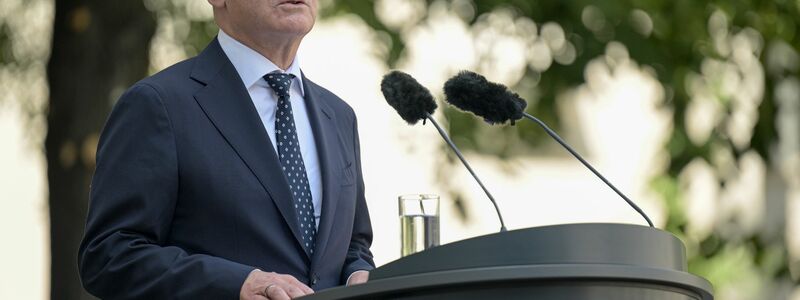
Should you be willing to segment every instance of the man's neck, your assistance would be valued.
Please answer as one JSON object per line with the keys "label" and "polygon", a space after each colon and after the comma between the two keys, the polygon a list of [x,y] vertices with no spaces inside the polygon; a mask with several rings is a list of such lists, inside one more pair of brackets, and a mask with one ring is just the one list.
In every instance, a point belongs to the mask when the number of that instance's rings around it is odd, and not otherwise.
{"label": "man's neck", "polygon": [[257,52],[272,62],[282,70],[287,70],[291,65],[295,57],[303,36],[277,36],[264,40],[269,40],[269,42],[259,42],[250,38],[245,34],[241,34],[230,28],[220,28],[227,34],[234,39]]}

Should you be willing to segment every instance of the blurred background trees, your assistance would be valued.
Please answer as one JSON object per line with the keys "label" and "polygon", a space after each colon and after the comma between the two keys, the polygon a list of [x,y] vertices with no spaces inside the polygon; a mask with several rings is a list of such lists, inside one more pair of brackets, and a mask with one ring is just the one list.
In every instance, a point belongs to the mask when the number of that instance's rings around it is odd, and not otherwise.
{"label": "blurred background trees", "polygon": [[[496,0],[351,0],[321,1],[322,19],[356,18],[377,37],[373,54],[389,68],[405,68],[415,59],[412,47],[428,31],[442,30],[466,36],[470,46],[442,43],[437,51],[453,53],[456,68],[430,71],[450,75],[466,67],[507,85],[529,101],[528,111],[563,132],[580,149],[587,150],[594,137],[575,127],[569,112],[574,94],[595,93],[611,78],[631,68],[657,80],[657,106],[668,114],[668,137],[663,145],[663,165],[648,180],[650,189],[658,195],[666,211],[659,227],[669,230],[686,242],[691,272],[709,279],[716,286],[718,299],[785,299],[800,283],[800,253],[791,252],[800,241],[800,220],[787,217],[800,208],[800,32],[800,2],[789,0],[703,1],[681,0],[560,1]],[[27,113],[30,147],[43,150],[47,159],[52,262],[51,285],[53,299],[89,299],[78,282],[75,255],[83,226],[97,138],[105,117],[118,96],[136,80],[201,51],[217,32],[204,1],[175,0],[101,1],[0,0],[0,106],[18,105]],[[521,122],[515,127],[487,128],[480,120],[443,106],[442,114],[457,145],[474,154],[511,160],[528,156],[559,156],[565,154],[531,123]],[[450,188],[465,223],[474,218],[458,189]],[[636,105],[643,94],[621,92],[630,105]],[[446,178],[450,168],[437,169],[442,185],[453,185]],[[456,166],[442,147],[442,161]],[[427,86],[440,97],[440,86]],[[610,138],[616,132],[603,132]]]}
{"label": "blurred background trees", "polygon": [[[800,264],[787,253],[787,198],[796,197],[800,183],[800,117],[800,82],[798,78],[800,39],[800,1],[693,1],[689,0],[667,1],[626,0],[622,1],[467,1],[375,1],[369,5],[357,0],[344,0],[328,8],[328,15],[355,13],[371,27],[386,34],[390,50],[385,62],[392,68],[403,59],[408,33],[416,26],[423,26],[437,7],[455,12],[469,27],[474,38],[491,46],[476,55],[486,60],[477,64],[477,72],[508,73],[495,76],[529,100],[528,112],[558,126],[559,96],[586,81],[592,62],[601,59],[612,67],[629,59],[645,67],[664,87],[664,105],[672,111],[672,131],[666,146],[669,155],[667,171],[652,178],[652,188],[662,195],[668,209],[665,228],[683,239],[688,249],[690,271],[711,280],[721,293],[719,299],[783,299],[789,296],[786,287],[800,283]],[[451,133],[461,146],[483,154],[504,157],[531,155],[551,141],[531,122],[518,123],[517,128],[492,129],[490,135],[501,135],[505,138],[492,138],[492,147],[481,147],[481,139],[487,139],[487,131],[475,130],[481,121],[447,107],[444,114],[450,123]],[[730,203],[711,204],[718,213],[696,217],[713,219],[710,228],[693,227],[687,212],[686,194],[695,191],[696,173],[708,174],[716,186],[700,197],[718,196],[710,201]],[[497,70],[504,58],[492,56],[493,47],[502,47],[503,43],[518,43],[528,55],[522,69]],[[765,208],[752,216],[724,210],[740,201],[766,201]],[[730,187],[741,181],[765,187],[766,195],[749,194]],[[424,8],[397,23],[385,11],[397,14],[415,5]],[[759,163],[766,167],[761,178],[742,175]],[[744,287],[733,292],[723,289],[734,285]]]}
{"label": "blurred background trees", "polygon": [[47,114],[47,134],[44,144],[47,161],[49,196],[51,248],[51,299],[74,299],[89,298],[76,276],[78,271],[76,251],[82,237],[88,201],[88,190],[94,170],[96,149],[100,131],[115,101],[125,89],[148,74],[150,41],[155,31],[155,19],[142,2],[136,1],[56,1],[54,18],[52,46],[47,67],[47,80],[50,92]]}

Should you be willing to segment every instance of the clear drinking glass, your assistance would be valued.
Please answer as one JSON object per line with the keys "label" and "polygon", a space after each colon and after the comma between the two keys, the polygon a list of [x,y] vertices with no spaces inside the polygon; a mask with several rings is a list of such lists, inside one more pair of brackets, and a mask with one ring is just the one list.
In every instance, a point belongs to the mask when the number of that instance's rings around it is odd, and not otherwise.
{"label": "clear drinking glass", "polygon": [[398,197],[399,205],[399,213],[401,224],[401,257],[416,253],[439,245],[439,196],[431,194],[420,194],[418,195],[403,195]]}

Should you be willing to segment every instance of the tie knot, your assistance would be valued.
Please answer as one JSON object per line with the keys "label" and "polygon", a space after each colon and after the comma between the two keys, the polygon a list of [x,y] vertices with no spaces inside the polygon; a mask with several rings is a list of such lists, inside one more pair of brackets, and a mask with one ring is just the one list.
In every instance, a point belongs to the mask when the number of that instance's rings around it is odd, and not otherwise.
{"label": "tie knot", "polygon": [[263,77],[266,81],[270,87],[276,94],[280,98],[289,97],[289,88],[290,90],[292,80],[295,76],[291,74],[277,72],[273,72],[268,74]]}

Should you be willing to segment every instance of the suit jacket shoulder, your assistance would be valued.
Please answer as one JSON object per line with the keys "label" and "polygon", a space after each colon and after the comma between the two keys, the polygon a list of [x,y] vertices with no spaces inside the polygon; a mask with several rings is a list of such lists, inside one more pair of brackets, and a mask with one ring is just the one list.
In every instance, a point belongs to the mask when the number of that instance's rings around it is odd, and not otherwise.
{"label": "suit jacket shoulder", "polygon": [[193,93],[203,87],[201,83],[191,78],[191,72],[198,58],[194,57],[180,62],[143,79],[138,82],[131,87],[131,90],[141,85],[149,86],[155,90],[164,101],[172,101],[181,97],[174,97],[179,94]]}

